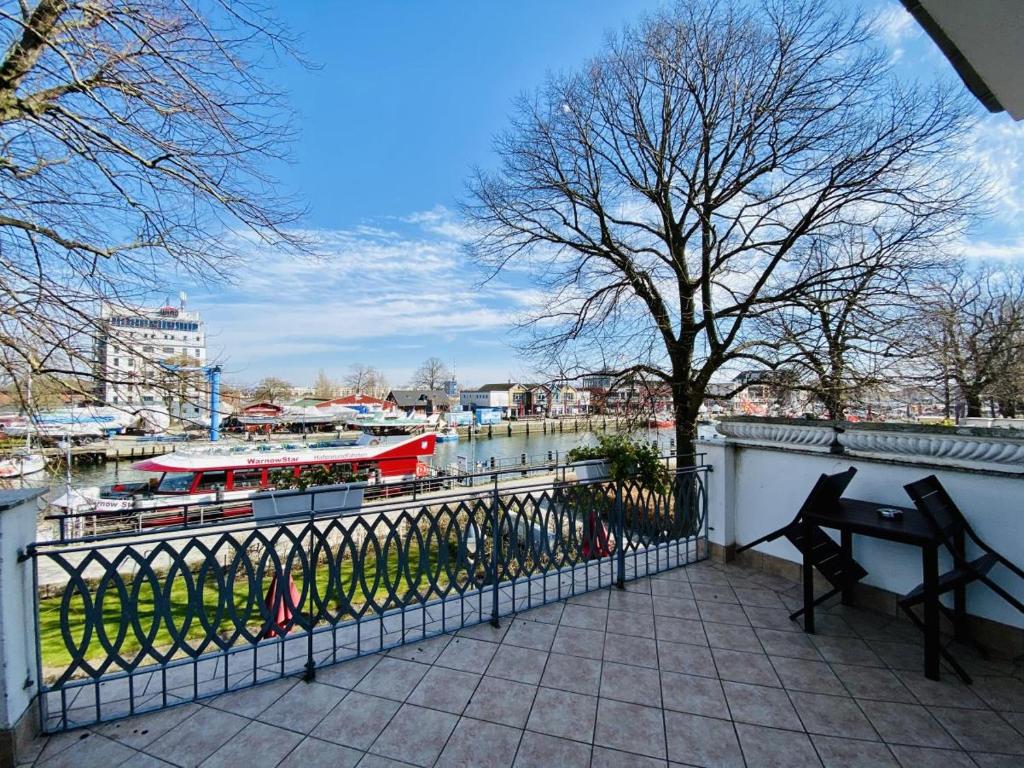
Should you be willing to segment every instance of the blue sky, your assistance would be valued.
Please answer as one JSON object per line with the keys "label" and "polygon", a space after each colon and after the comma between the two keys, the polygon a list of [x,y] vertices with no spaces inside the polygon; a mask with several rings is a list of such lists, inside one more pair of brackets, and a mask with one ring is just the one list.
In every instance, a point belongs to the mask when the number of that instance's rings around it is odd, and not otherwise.
{"label": "blue sky", "polygon": [[[284,261],[276,254],[258,249],[233,285],[190,289],[190,303],[207,320],[210,352],[224,362],[229,379],[250,383],[266,375],[280,375],[298,384],[311,383],[320,367],[337,379],[355,362],[382,368],[393,385],[404,384],[420,361],[434,354],[456,365],[460,380],[475,384],[530,375],[530,364],[516,357],[510,320],[530,303],[531,294],[503,284],[474,289],[478,277],[460,255],[466,232],[454,212],[472,165],[492,165],[491,138],[506,126],[513,97],[542,83],[547,72],[572,69],[599,50],[605,34],[660,4],[649,0],[519,0],[502,4],[463,1],[327,3],[295,0],[280,4],[279,16],[301,39],[301,50],[320,67],[311,71],[292,64],[271,74],[291,96],[297,131],[292,163],[277,171],[284,191],[300,195],[311,208],[304,225],[323,241],[327,258],[321,262]],[[991,192],[999,212],[962,245],[968,255],[1024,256],[1024,127],[1004,115],[984,116],[977,131],[976,159],[994,177]],[[921,78],[951,76],[951,68],[895,0],[863,0],[868,9],[882,13],[877,32],[901,70]]]}

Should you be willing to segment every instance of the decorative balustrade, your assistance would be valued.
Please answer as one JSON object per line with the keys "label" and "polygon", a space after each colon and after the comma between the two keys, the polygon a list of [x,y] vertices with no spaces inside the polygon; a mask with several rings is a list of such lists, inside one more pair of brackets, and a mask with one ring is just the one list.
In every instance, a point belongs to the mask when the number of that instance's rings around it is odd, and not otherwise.
{"label": "decorative balustrade", "polygon": [[754,443],[764,445],[782,445],[827,451],[834,442],[834,430],[812,422],[780,420],[723,420],[716,425],[716,429],[720,434],[737,441]]}
{"label": "decorative balustrade", "polygon": [[931,425],[816,422],[803,420],[737,418],[723,420],[716,427],[718,432],[734,443],[832,452],[912,463],[923,463],[1024,474],[1024,434],[1003,428],[953,427]]}
{"label": "decorative balustrade", "polygon": [[662,490],[630,482],[548,481],[506,490],[497,486],[414,504],[407,501],[353,512],[321,512],[262,521],[230,522],[141,535],[121,533],[71,542],[36,543],[29,548],[37,584],[41,570],[58,589],[37,601],[43,729],[53,731],[182,703],[295,673],[313,677],[318,667],[485,621],[541,604],[706,557],[705,466],[677,469]]}

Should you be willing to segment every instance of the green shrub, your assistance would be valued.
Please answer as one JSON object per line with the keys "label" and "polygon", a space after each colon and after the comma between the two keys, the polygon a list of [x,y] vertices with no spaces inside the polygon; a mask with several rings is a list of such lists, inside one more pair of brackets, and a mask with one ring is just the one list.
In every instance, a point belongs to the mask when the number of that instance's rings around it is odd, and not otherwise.
{"label": "green shrub", "polygon": [[588,460],[604,460],[608,463],[610,479],[617,481],[634,480],[643,486],[661,494],[667,490],[669,475],[667,468],[663,465],[658,450],[654,445],[620,434],[600,435],[596,446],[582,446],[572,449],[567,456],[569,463]]}
{"label": "green shrub", "polygon": [[289,467],[273,471],[269,474],[268,481],[270,485],[279,490],[294,489],[305,491],[310,487],[365,481],[369,478],[366,472],[354,472],[345,465],[341,464],[333,465],[316,465],[304,471],[297,478]]}

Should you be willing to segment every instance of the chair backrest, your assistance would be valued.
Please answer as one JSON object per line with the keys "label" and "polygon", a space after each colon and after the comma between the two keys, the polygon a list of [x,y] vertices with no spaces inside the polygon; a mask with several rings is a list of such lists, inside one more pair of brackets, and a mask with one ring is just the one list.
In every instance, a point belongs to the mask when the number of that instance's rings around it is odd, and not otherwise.
{"label": "chair backrest", "polygon": [[946,491],[936,476],[932,475],[904,486],[916,508],[926,516],[947,545],[951,545],[954,538],[959,533],[966,532],[974,536],[969,525],[961,512]]}
{"label": "chair backrest", "polygon": [[802,506],[796,519],[802,517],[805,512],[833,507],[838,504],[840,498],[852,480],[857,471],[855,467],[850,466],[846,471],[830,475],[822,474],[818,479]]}

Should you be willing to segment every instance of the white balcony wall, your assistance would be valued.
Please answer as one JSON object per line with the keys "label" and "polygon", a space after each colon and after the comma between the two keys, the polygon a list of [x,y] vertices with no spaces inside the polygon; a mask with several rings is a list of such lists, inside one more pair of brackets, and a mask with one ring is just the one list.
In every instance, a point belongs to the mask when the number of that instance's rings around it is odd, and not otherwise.
{"label": "white balcony wall", "polygon": [[[806,447],[806,437],[799,438],[804,445],[773,441],[768,431],[756,436],[746,428],[747,437],[706,440],[699,444],[713,470],[708,481],[708,503],[711,541],[724,546],[745,544],[791,521],[820,473],[835,473],[854,465],[858,472],[844,495],[907,507],[913,505],[902,486],[932,473],[937,476],[982,539],[1014,563],[1024,565],[1024,466],[1007,464],[1002,470],[980,470],[973,461],[962,467],[947,459],[938,464],[902,455],[895,457],[829,454],[826,440],[816,441],[825,445]],[[863,583],[903,595],[922,581],[920,548],[854,535],[853,554],[869,573]],[[968,590],[968,612],[1024,629],[1024,617],[982,585],[974,584]],[[761,552],[793,562],[800,562],[799,552],[783,537],[755,548]],[[1024,601],[1024,583],[997,565],[991,577],[1019,599]],[[945,550],[940,550],[940,571],[951,568],[951,560]],[[969,548],[968,557],[979,554]]]}

